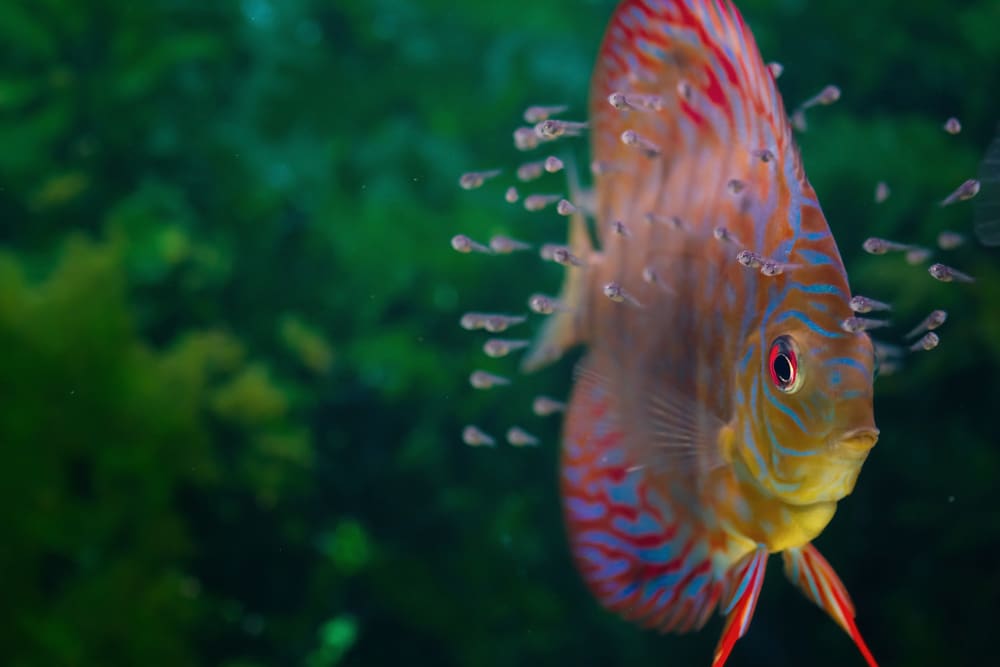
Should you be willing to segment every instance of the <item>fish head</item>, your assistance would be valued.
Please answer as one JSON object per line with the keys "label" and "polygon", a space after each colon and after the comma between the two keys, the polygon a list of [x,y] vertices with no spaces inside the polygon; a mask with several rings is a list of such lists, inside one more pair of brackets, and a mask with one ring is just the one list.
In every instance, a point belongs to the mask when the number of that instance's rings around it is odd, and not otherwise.
{"label": "fish head", "polygon": [[743,415],[743,457],[757,484],[786,504],[800,506],[840,500],[852,492],[861,468],[878,437],[873,411],[873,386],[876,356],[871,339],[866,332],[847,332],[839,325],[851,313],[844,295],[848,293],[845,279],[842,288],[820,296],[825,303],[794,304],[783,311],[777,308],[770,322],[762,325],[747,343],[749,361],[741,383],[747,409]]}

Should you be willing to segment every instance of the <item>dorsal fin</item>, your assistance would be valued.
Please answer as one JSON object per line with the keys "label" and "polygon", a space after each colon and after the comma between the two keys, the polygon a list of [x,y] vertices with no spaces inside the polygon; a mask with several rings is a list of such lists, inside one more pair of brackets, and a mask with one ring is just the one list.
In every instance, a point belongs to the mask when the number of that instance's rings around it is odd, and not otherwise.
{"label": "dorsal fin", "polygon": [[[532,372],[557,360],[570,348],[586,341],[586,335],[588,268],[600,261],[600,254],[594,250],[584,211],[585,206],[579,206],[570,218],[567,244],[572,254],[583,259],[586,266],[567,268],[558,301],[565,308],[549,315],[528,353],[522,360],[521,367],[522,372]],[[575,162],[568,157],[565,162],[570,200],[579,203],[583,198]]]}
{"label": "dorsal fin", "polygon": [[[607,174],[596,174],[596,212],[599,220],[636,218],[636,214],[669,206],[680,213],[705,207],[687,197],[721,197],[697,167],[709,160],[716,171],[726,163],[742,168],[754,159],[777,161],[792,183],[805,180],[786,114],[771,71],[763,63],[752,35],[736,8],[728,1],[701,1],[627,0],[618,7],[606,34],[592,81],[590,106],[594,160],[607,168]],[[700,180],[670,192],[664,187],[673,169],[681,167]],[[772,189],[766,182],[754,190],[761,196]],[[620,93],[617,108],[608,101],[613,93]],[[629,143],[621,139],[626,131],[634,132]],[[755,171],[758,178],[769,179],[768,172]],[[599,226],[603,246],[607,231]],[[724,184],[729,174],[718,174]]]}

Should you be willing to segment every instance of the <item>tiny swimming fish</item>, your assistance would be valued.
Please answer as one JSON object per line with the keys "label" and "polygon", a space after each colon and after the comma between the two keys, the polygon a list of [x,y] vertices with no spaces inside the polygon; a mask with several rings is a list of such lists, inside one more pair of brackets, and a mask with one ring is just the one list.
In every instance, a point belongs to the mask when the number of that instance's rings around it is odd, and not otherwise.
{"label": "tiny swimming fish", "polygon": [[934,310],[923,320],[909,332],[905,336],[905,338],[912,338],[922,333],[936,329],[942,325],[947,319],[947,312],[943,310]]}
{"label": "tiny swimming fish", "polygon": [[974,278],[971,276],[949,266],[939,263],[935,263],[930,266],[928,270],[929,274],[936,279],[942,282],[952,282],[956,281],[961,282],[970,283],[974,282]]}
{"label": "tiny swimming fish", "polygon": [[[593,73],[587,123],[541,119],[529,138],[524,127],[515,132],[515,146],[526,151],[552,139],[588,133],[592,152],[593,206],[562,206],[570,221],[568,242],[541,246],[540,257],[567,267],[559,298],[534,294],[528,305],[543,318],[540,335],[520,363],[523,371],[537,370],[577,346],[585,346],[568,405],[543,396],[533,401],[536,415],[565,412],[561,468],[564,515],[575,560],[591,591],[607,608],[643,626],[677,634],[701,629],[716,610],[726,619],[711,665],[722,667],[753,617],[769,555],[781,553],[787,578],[851,636],[869,667],[878,667],[855,623],[854,607],[841,580],[812,543],[832,520],[838,502],[850,494],[878,437],[872,403],[876,351],[866,330],[886,324],[854,315],[888,308],[887,304],[852,295],[838,249],[803,166],[775,80],[781,67],[764,65],[749,27],[729,0],[623,0],[612,17]],[[570,195],[528,195],[524,207],[540,211],[559,201],[584,201],[569,165]],[[476,388],[494,388],[509,380],[479,370],[469,378]],[[867,252],[912,251],[914,246],[869,238]],[[841,90],[830,85],[798,110],[836,101]],[[535,437],[518,429],[507,440],[532,445]]]}
{"label": "tiny swimming fish", "polygon": [[943,200],[940,204],[942,207],[950,205],[960,201],[968,200],[976,196],[979,192],[981,188],[981,184],[979,180],[975,179],[969,179],[964,182]]}

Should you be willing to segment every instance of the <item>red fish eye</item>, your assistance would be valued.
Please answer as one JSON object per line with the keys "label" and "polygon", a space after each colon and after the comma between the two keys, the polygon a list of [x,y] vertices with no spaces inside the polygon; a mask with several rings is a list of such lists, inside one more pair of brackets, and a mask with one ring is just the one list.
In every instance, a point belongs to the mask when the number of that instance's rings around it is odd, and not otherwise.
{"label": "red fish eye", "polygon": [[790,341],[785,337],[780,337],[772,343],[769,356],[768,367],[772,382],[780,389],[784,391],[790,391],[795,385],[798,373],[796,356]]}

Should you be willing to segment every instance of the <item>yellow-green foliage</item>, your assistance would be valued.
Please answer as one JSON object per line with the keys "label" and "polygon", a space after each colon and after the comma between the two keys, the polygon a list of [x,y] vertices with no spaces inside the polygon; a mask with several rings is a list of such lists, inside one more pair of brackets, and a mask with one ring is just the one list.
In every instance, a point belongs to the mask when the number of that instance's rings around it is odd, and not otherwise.
{"label": "yellow-green foliage", "polygon": [[[529,379],[514,374],[515,359],[484,358],[484,335],[457,326],[464,310],[524,312],[528,294],[558,290],[561,267],[541,266],[535,253],[487,257],[452,252],[450,236],[506,234],[536,244],[563,240],[566,221],[505,203],[502,191],[525,156],[512,150],[511,133],[530,104],[569,104],[568,118],[583,120],[592,65],[615,0],[229,0],[1,0],[0,5],[0,667],[249,667],[426,664],[440,666],[707,664],[716,632],[681,639],[642,632],[601,611],[580,584],[566,548],[557,483],[559,422],[530,414],[534,394],[565,395],[574,359]],[[785,63],[779,86],[790,108],[832,82],[844,91],[837,105],[809,110],[809,132],[797,135],[806,168],[841,249],[855,291],[895,305],[883,337],[892,343],[934,307],[950,311],[937,350],[906,357],[902,374],[878,378],[876,412],[881,440],[819,546],[849,585],[867,640],[884,663],[918,667],[994,663],[992,636],[1000,590],[996,570],[1000,454],[994,416],[1000,400],[1000,274],[997,253],[971,244],[938,258],[978,277],[976,286],[940,284],[899,257],[866,257],[859,245],[873,235],[932,246],[942,228],[969,234],[973,201],[942,209],[935,203],[972,174],[998,122],[1000,63],[998,0],[824,0],[737,0],[766,59]],[[769,576],[751,633],[733,656],[734,665],[856,665],[852,644],[794,591]],[[499,436],[514,423],[542,437],[542,448],[470,449],[458,436],[468,422]],[[474,367],[516,377],[510,388],[474,393],[466,380]],[[456,187],[462,171],[503,167],[503,177],[471,193]],[[563,192],[562,173],[520,189]],[[889,182],[893,196],[876,206],[871,195],[878,180]],[[957,137],[940,130],[952,114],[964,124]],[[530,338],[538,317],[509,335]],[[585,142],[576,143],[577,163],[587,165]]]}
{"label": "yellow-green foliage", "polygon": [[0,556],[6,600],[17,600],[17,605],[0,604],[0,638],[7,665],[66,665],[147,663],[155,655],[160,664],[187,664],[194,659],[187,637],[196,619],[192,583],[184,565],[193,548],[176,507],[178,489],[185,483],[203,484],[216,470],[207,434],[198,413],[205,396],[191,380],[199,369],[179,366],[175,355],[154,352],[136,334],[126,297],[120,250],[75,239],[70,241],[43,280],[28,279],[25,264],[5,252],[0,258],[0,376],[4,404],[0,414],[0,524],[5,528]]}
{"label": "yellow-green foliage", "polygon": [[[138,335],[127,296],[122,247],[90,242],[78,237],[68,240],[51,267],[32,270],[8,252],[0,255],[0,373],[4,408],[0,411],[0,523],[4,528],[0,567],[4,575],[4,600],[18,600],[18,605],[0,605],[0,638],[7,665],[194,664],[190,636],[202,610],[199,585],[190,572],[189,562],[197,553],[178,506],[183,489],[210,487],[229,475],[254,490],[262,503],[272,504],[289,480],[288,471],[309,465],[311,449],[308,431],[288,424],[289,403],[262,363],[249,361],[243,346],[229,334],[210,330],[188,334],[162,351],[153,348]],[[208,416],[236,432],[237,453],[225,454],[212,444]]]}

